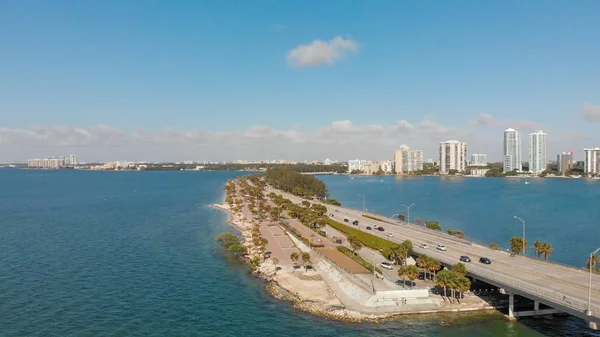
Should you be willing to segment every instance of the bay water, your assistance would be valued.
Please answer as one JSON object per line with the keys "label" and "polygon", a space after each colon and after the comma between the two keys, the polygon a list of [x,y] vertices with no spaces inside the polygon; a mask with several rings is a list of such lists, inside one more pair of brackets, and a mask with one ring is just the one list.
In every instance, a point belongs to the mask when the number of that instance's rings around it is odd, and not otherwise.
{"label": "bay water", "polygon": [[[222,201],[224,182],[243,173],[235,172],[134,172],[49,171],[2,169],[0,173],[0,336],[303,336],[572,336],[595,335],[579,320],[571,318],[531,318],[509,323],[500,313],[490,312],[468,314],[411,316],[380,323],[344,323],[327,320],[293,309],[288,302],[278,300],[267,294],[261,281],[247,273],[247,266],[230,257],[213,239],[220,233],[234,230],[226,223],[227,215],[208,206]],[[463,230],[475,240],[504,243],[508,237],[520,234],[520,224],[511,219],[514,212],[526,219],[532,238],[552,243],[556,250],[551,259],[577,265],[585,264],[585,254],[595,241],[595,227],[599,212],[593,209],[600,185],[581,181],[546,180],[525,185],[506,179],[476,179],[444,180],[437,178],[398,179],[393,177],[351,179],[346,176],[323,177],[334,197],[351,207],[362,208],[362,194],[368,207],[383,214],[398,212],[398,204],[415,202],[410,216],[440,221],[441,226]]]}

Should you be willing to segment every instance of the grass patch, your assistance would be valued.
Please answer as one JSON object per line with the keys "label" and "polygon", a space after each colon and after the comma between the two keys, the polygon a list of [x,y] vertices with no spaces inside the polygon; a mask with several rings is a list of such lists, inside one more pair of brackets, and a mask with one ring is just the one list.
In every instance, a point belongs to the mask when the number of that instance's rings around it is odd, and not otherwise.
{"label": "grass patch", "polygon": [[341,232],[347,235],[351,235],[356,237],[366,246],[372,249],[378,250],[382,253],[384,257],[390,256],[391,248],[397,245],[397,244],[387,240],[362,231],[345,225],[335,221],[331,219],[323,219],[327,224]]}
{"label": "grass patch", "polygon": [[[352,251],[346,247],[342,246],[338,246],[337,248],[340,252],[354,260],[370,271],[372,272],[373,270],[373,265],[361,257],[357,255],[354,255]],[[375,271],[381,274],[382,274],[381,270],[379,268],[375,267]]]}
{"label": "grass patch", "polygon": [[369,219],[382,222],[389,223],[389,222],[383,219],[378,218],[373,216],[368,215],[364,215],[364,213],[362,216]]}

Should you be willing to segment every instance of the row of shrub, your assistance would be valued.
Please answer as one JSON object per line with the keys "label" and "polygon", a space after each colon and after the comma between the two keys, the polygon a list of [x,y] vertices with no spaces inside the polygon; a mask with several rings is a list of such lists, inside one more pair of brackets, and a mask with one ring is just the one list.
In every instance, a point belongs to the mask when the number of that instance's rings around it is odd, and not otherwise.
{"label": "row of shrub", "polygon": [[[337,248],[340,252],[356,261],[357,262],[367,269],[372,272],[373,270],[373,265],[361,257],[357,255],[354,254],[351,250],[346,247],[342,246],[338,246]],[[375,271],[381,274],[382,274],[381,270],[379,268],[375,267]]]}

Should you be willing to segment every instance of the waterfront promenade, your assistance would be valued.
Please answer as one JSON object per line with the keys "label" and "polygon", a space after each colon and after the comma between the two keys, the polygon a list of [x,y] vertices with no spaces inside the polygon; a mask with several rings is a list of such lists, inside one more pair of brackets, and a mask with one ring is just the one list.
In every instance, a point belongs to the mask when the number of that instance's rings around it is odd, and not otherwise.
{"label": "waterfront promenade", "polygon": [[[586,314],[588,299],[588,272],[584,270],[519,256],[512,257],[504,251],[495,250],[415,225],[387,219],[385,223],[363,217],[368,213],[342,207],[327,205],[329,213],[333,213],[336,220],[343,223],[343,217],[360,220],[359,229],[374,235],[399,243],[406,239],[413,241],[415,254],[426,254],[435,258],[447,265],[452,265],[458,262],[461,255],[469,255],[474,262],[467,264],[469,275],[504,289],[507,293],[520,295],[576,316],[595,322],[600,322],[600,278],[597,274],[593,276],[592,307],[592,316]],[[301,198],[275,190],[275,192],[280,194],[296,203],[301,202]],[[384,226],[385,232],[366,230],[366,226],[376,226]],[[493,264],[487,265],[478,263],[479,257],[489,257]],[[435,249],[436,244],[442,244],[447,247],[448,251],[440,251]],[[423,243],[429,244],[429,249],[424,249],[417,247]],[[383,219],[381,215],[369,214]],[[387,233],[392,233],[393,237],[387,237]]]}

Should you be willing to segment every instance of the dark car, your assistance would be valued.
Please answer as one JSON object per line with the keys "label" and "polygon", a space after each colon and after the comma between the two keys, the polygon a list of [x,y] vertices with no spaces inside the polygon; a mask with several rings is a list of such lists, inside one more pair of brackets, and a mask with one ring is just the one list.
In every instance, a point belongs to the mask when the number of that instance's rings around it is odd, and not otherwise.
{"label": "dark car", "polygon": [[384,231],[384,228],[383,227],[379,227],[378,230],[380,231]]}
{"label": "dark car", "polygon": [[471,261],[470,257],[466,256],[461,256],[459,259],[460,261],[470,263]]}
{"label": "dark car", "polygon": [[371,226],[367,226],[366,229],[368,230],[372,230],[372,227]]}
{"label": "dark car", "polygon": [[479,260],[480,263],[487,264],[491,264],[491,260],[485,257],[481,257]]}
{"label": "dark car", "polygon": [[355,220],[351,223],[354,225],[358,225],[359,223],[359,221],[357,220]]}

